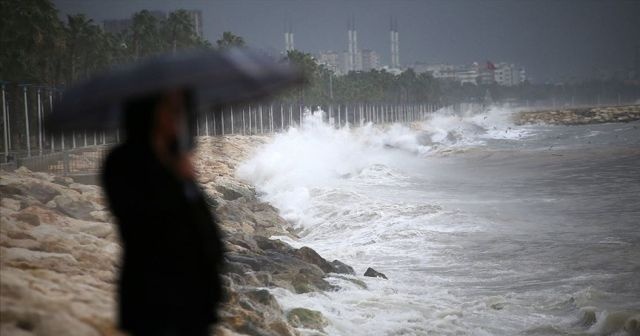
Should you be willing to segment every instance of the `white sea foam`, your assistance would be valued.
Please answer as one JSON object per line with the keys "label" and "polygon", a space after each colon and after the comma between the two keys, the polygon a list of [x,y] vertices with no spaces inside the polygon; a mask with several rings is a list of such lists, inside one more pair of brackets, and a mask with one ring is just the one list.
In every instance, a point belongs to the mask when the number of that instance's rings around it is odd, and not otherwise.
{"label": "white sea foam", "polygon": [[[509,227],[512,218],[497,211],[490,219],[450,205],[463,203],[469,207],[493,208],[501,204],[514,208],[533,199],[542,202],[549,197],[537,195],[512,198],[489,199],[448,194],[446,190],[431,190],[428,184],[417,184],[416,174],[424,174],[428,183],[431,167],[424,162],[438,159],[440,154],[455,148],[483,147],[494,141],[519,141],[532,135],[534,129],[511,125],[509,109],[494,107],[483,112],[442,110],[423,121],[410,126],[396,124],[382,127],[370,124],[357,128],[335,128],[322,122],[322,112],[306,112],[302,126],[277,135],[239,168],[237,174],[255,185],[264,200],[278,208],[283,217],[301,229],[301,240],[276,236],[296,247],[308,245],[328,259],[339,259],[353,266],[359,275],[369,266],[389,275],[390,280],[356,277],[367,284],[368,290],[342,278],[333,277],[328,280],[341,287],[340,291],[297,295],[282,289],[272,290],[285,309],[301,306],[321,311],[332,323],[325,331],[331,335],[478,335],[515,334],[531,326],[542,325],[542,329],[531,329],[525,333],[538,334],[562,329],[578,320],[577,309],[599,303],[579,293],[567,298],[545,288],[526,295],[515,295],[510,288],[529,286],[530,268],[502,259],[505,255],[520,253],[522,248],[517,241],[503,242],[498,234],[502,227]],[[480,253],[494,253],[497,257],[467,260],[464,251],[478,246],[469,244],[480,244]],[[588,327],[592,330],[604,330],[602,324],[634,328],[638,318],[631,316],[622,323],[604,322]],[[451,177],[452,185],[438,185],[455,191],[457,180],[474,181],[468,177],[445,173],[437,175]],[[550,313],[540,313],[536,310],[574,310],[576,314],[559,318]],[[495,286],[506,289],[492,292],[482,286]],[[576,282],[588,282],[587,278],[570,280]],[[470,237],[478,240],[468,244]],[[542,274],[551,270],[539,269]]]}

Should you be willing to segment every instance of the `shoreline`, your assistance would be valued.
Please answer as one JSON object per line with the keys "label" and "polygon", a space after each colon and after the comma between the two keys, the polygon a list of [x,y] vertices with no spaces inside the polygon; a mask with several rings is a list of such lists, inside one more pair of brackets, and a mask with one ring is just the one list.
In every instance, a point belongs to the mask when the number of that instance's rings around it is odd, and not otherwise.
{"label": "shoreline", "polygon": [[[120,249],[116,230],[99,186],[76,183],[70,178],[20,168],[13,172],[1,172],[0,189],[2,196],[0,206],[2,223],[0,227],[0,294],[1,334],[88,335],[121,335],[115,324],[115,297]],[[268,239],[275,235],[296,237],[295,231],[273,206],[259,200],[254,187],[235,177],[235,168],[256,148],[268,141],[269,136],[232,136],[200,138],[195,161],[200,185],[217,217],[219,226],[225,237],[227,268],[222,276],[227,291],[226,300],[220,307],[220,321],[214,335],[300,335],[298,327],[322,332],[328,322],[321,313],[301,307],[284,310],[268,288],[283,288],[298,294],[339,289],[325,280],[329,273],[337,273],[355,283],[359,281],[351,267],[339,261],[327,261],[309,247],[294,248],[282,241]]]}
{"label": "shoreline", "polygon": [[640,105],[634,105],[608,106],[596,107],[574,108],[563,108],[538,111],[523,111],[515,114],[513,120],[516,125],[539,124],[562,125],[578,125],[602,123],[617,122],[628,122],[640,120]]}

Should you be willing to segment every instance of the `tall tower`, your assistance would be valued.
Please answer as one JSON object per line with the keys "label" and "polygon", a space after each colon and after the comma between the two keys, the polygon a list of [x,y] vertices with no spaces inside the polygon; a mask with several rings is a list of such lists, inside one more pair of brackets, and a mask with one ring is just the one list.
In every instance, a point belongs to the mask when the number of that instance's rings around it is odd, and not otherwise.
{"label": "tall tower", "polygon": [[285,53],[286,53],[295,49],[294,42],[294,36],[292,26],[292,24],[289,18],[286,18],[285,21],[284,35],[285,39]]}
{"label": "tall tower", "polygon": [[399,35],[397,29],[397,20],[391,17],[390,24],[390,38],[391,64],[391,68],[400,68],[399,53]]}
{"label": "tall tower", "polygon": [[355,26],[355,18],[352,14],[348,20],[348,46],[347,67],[347,71],[352,71],[356,70],[356,56],[358,52],[357,41],[357,32]]}

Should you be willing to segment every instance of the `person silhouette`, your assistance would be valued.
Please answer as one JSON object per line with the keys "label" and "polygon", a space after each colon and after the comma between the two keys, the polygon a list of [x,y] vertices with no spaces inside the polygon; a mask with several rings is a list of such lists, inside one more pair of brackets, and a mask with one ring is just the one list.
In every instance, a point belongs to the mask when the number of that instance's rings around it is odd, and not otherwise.
{"label": "person silhouette", "polygon": [[118,327],[134,336],[157,335],[208,335],[210,327],[218,320],[216,309],[223,296],[220,274],[223,266],[223,247],[219,231],[213,216],[196,181],[190,154],[195,142],[189,132],[190,116],[194,115],[191,95],[188,90],[170,90],[127,98],[123,104],[124,142],[113,149],[107,157],[103,167],[102,180],[109,206],[116,219],[123,249],[118,287]]}

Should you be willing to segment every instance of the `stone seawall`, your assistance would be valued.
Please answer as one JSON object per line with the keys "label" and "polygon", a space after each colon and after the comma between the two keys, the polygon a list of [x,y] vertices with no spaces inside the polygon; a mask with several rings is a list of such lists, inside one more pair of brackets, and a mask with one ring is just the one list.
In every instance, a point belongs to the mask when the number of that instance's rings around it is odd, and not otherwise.
{"label": "stone seawall", "polygon": [[[23,167],[13,172],[0,172],[0,335],[120,335],[115,325],[115,291],[119,267],[120,242],[99,186],[81,184],[71,179],[50,174],[32,172]],[[321,313],[301,307],[282,308],[268,288],[280,287],[295,293],[305,293],[339,289],[325,278],[331,273],[342,273],[341,277],[366,287],[354,274],[352,268],[336,260],[328,262],[309,247],[294,248],[281,241],[268,239],[274,235],[296,237],[295,232],[273,207],[259,200],[253,187],[235,177],[235,169],[254,149],[268,141],[268,137],[250,136],[223,136],[200,138],[196,162],[201,185],[225,235],[227,267],[223,280],[227,289],[226,300],[220,308],[221,323],[211,335],[299,335],[301,330],[321,333],[328,323]]]}
{"label": "stone seawall", "polygon": [[518,113],[514,118],[514,123],[518,125],[533,124],[572,125],[589,124],[615,122],[628,122],[636,120],[640,120],[640,105],[626,105],[624,106],[590,107],[582,108],[575,108],[557,109],[538,111],[526,111]]}

